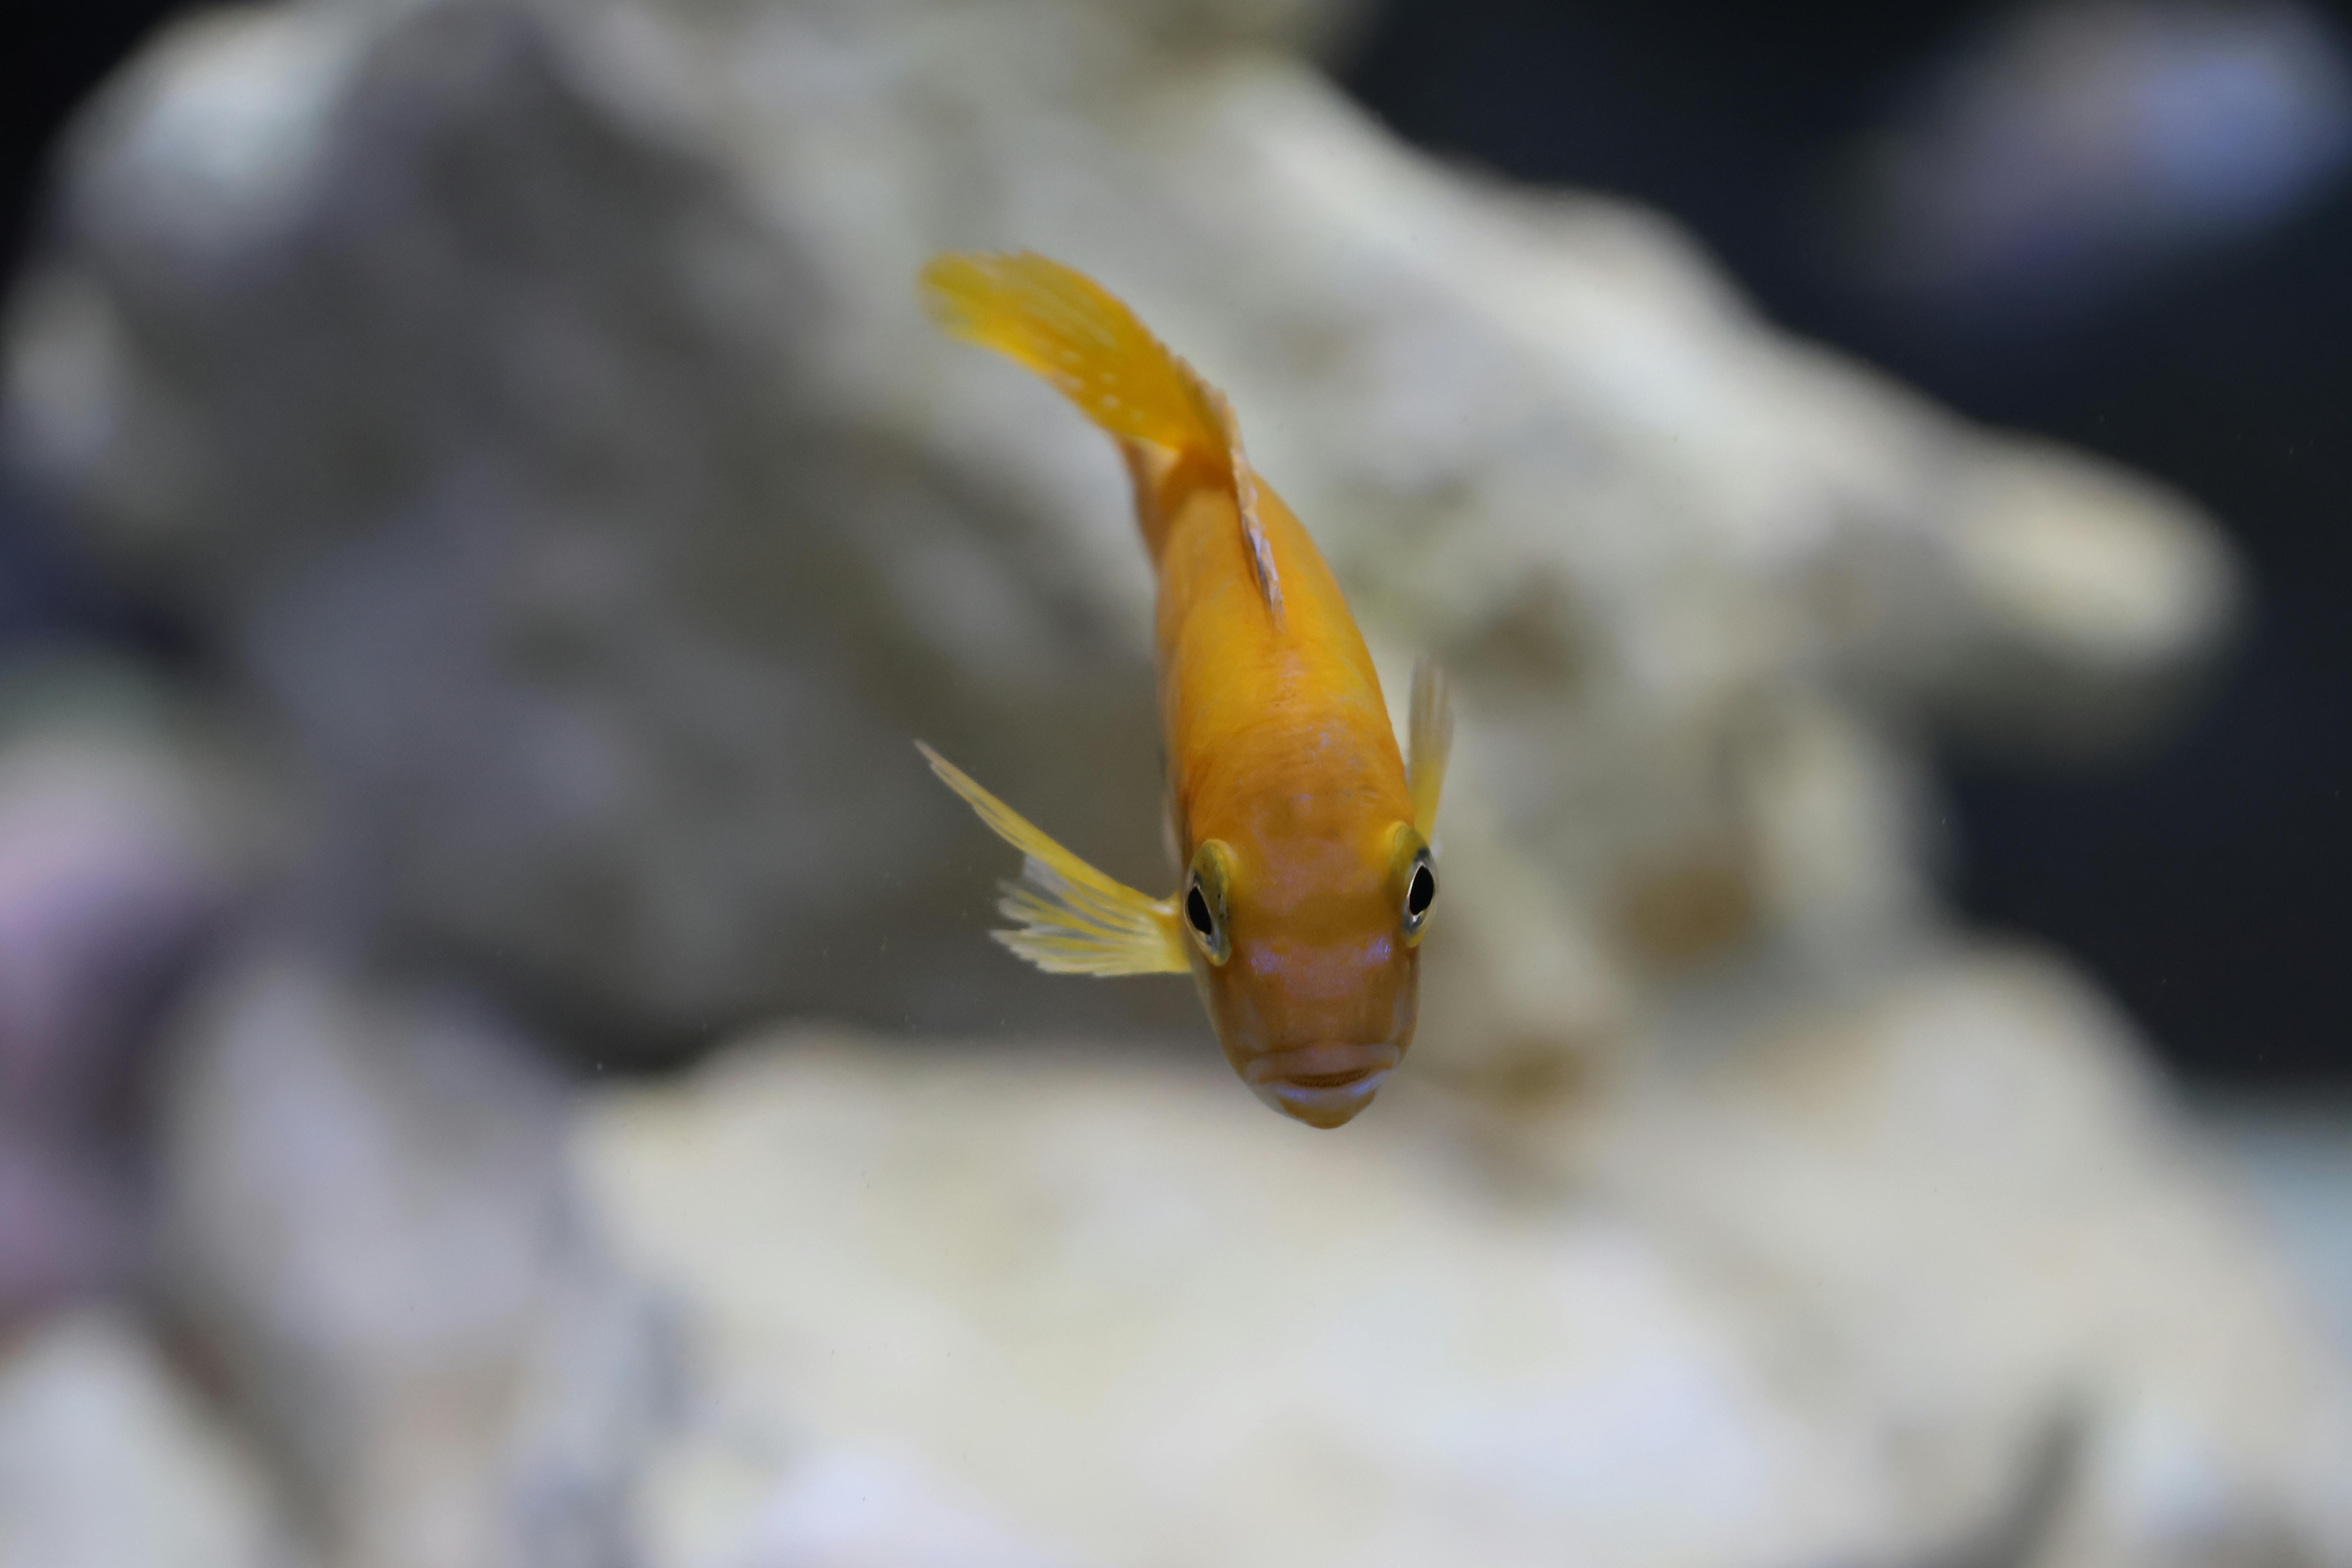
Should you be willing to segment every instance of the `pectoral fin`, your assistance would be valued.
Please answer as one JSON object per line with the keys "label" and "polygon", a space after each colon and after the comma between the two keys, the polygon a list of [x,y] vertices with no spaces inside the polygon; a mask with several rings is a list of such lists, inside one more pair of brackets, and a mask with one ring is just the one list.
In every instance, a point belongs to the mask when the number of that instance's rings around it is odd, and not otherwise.
{"label": "pectoral fin", "polygon": [[1003,884],[1006,895],[998,908],[1016,927],[992,932],[997,942],[1046,973],[1109,975],[1187,972],[1191,963],[1173,900],[1153,899],[1107,876],[1059,845],[919,740],[916,744],[936,774],[976,810],[982,822],[1026,858],[1020,880]]}

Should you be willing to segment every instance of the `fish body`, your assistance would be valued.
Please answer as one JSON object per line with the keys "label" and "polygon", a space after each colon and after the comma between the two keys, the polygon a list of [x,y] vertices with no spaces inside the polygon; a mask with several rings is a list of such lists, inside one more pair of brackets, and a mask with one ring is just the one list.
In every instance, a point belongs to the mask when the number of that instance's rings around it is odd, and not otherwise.
{"label": "fish body", "polygon": [[1374,667],[1340,591],[1303,526],[1249,467],[1226,401],[1150,335],[1120,302],[1083,276],[1038,256],[951,256],[934,260],[922,278],[929,304],[949,331],[1003,353],[1053,382],[1117,441],[1133,483],[1139,529],[1158,581],[1155,639],[1171,825],[1185,874],[1174,895],[1155,900],[1086,865],[924,746],[934,770],[1028,858],[1002,908],[1016,923],[998,940],[1049,972],[1089,973],[1192,972],[1230,1065],[1268,1105],[1314,1127],[1338,1127],[1361,1110],[1410,1047],[1416,1022],[1418,945],[1437,888],[1430,843],[1450,729],[1442,683],[1426,665],[1415,677],[1410,767],[1396,742]]}

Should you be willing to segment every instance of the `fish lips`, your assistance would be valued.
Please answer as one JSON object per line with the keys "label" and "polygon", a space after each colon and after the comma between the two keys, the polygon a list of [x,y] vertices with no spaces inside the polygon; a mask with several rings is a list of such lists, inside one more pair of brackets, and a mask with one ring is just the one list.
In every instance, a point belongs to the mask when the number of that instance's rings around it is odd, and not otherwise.
{"label": "fish lips", "polygon": [[1370,1043],[1328,1043],[1275,1050],[1252,1058],[1240,1074],[1262,1102],[1290,1118],[1325,1131],[1343,1125],[1369,1105],[1388,1074],[1401,1063],[1404,1047],[1394,1041]]}

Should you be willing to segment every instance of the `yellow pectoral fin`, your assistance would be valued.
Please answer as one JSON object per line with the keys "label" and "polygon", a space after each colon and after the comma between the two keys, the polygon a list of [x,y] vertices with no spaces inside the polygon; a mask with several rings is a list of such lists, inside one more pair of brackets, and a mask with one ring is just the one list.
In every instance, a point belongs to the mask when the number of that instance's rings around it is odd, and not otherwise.
{"label": "yellow pectoral fin", "polygon": [[1453,737],[1453,721],[1448,683],[1440,667],[1424,658],[1415,666],[1409,717],[1408,751],[1408,785],[1414,810],[1414,826],[1425,840],[1433,840],[1435,819]]}
{"label": "yellow pectoral fin", "polygon": [[1026,857],[1021,880],[1003,884],[1007,895],[998,907],[1017,927],[991,933],[1005,947],[1046,973],[1109,975],[1187,972],[1191,963],[1172,900],[1157,900],[1111,879],[1063,847],[919,740],[916,744],[936,774],[976,810],[982,822]]}

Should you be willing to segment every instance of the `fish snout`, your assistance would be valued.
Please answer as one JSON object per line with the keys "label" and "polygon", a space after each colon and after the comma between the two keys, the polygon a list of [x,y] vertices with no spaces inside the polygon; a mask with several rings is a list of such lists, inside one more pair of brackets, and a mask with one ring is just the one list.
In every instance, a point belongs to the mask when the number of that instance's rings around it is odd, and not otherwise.
{"label": "fish snout", "polygon": [[1315,1128],[1328,1130],[1343,1125],[1369,1105],[1387,1075],[1401,1063],[1404,1047],[1394,1040],[1373,1043],[1325,1043],[1281,1049],[1256,1055],[1242,1066],[1241,1076],[1264,1103],[1286,1115]]}

